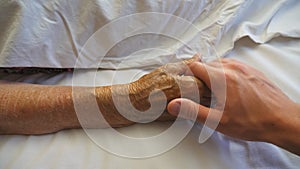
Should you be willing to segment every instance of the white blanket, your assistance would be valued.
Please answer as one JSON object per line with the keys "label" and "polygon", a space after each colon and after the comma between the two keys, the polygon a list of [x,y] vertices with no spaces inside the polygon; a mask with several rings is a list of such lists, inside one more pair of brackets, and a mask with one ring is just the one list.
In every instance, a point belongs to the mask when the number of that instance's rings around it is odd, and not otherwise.
{"label": "white blanket", "polygon": [[[93,68],[97,67],[108,68],[116,68],[151,67],[163,64],[171,59],[174,61],[179,58],[186,58],[198,51],[208,56],[215,52],[212,48],[217,37],[225,33],[227,25],[232,23],[232,19],[251,3],[240,0],[221,1],[217,0],[205,1],[188,1],[182,0],[170,1],[150,0],[102,1],[85,1],[77,0],[67,1],[63,0],[45,1],[31,1],[20,0],[12,2],[6,1],[1,3],[1,15],[0,22],[4,25],[0,27],[0,47],[2,51],[0,57],[0,67],[60,67],[69,68],[73,67],[82,68]],[[92,41],[91,37],[97,38],[97,42],[87,46],[88,40]],[[99,58],[104,58],[100,64]],[[121,61],[127,62],[120,65]]]}
{"label": "white blanket", "polygon": [[[164,10],[164,12],[173,13],[184,18],[192,19],[202,15],[190,9],[196,5],[200,6],[201,12],[208,11],[213,16],[208,20],[216,22],[205,23],[197,22],[204,25],[198,35],[205,35],[205,43],[210,45],[203,47],[203,43],[196,40],[189,41],[188,45],[192,47],[192,51],[180,45],[175,49],[177,43],[170,39],[160,39],[161,45],[167,48],[174,49],[163,52],[155,50],[149,52],[156,53],[155,57],[144,52],[136,53],[128,63],[124,64],[124,68],[132,67],[132,69],[119,70],[123,76],[113,83],[124,83],[132,80],[149,71],[147,68],[182,58],[190,57],[194,50],[202,51],[206,54],[236,58],[261,70],[295,101],[300,102],[300,78],[299,74],[300,36],[300,27],[298,19],[300,8],[300,1],[271,1],[263,0],[255,1],[230,1],[226,3],[222,1],[177,1],[173,2],[157,1],[144,1],[140,4],[127,1],[117,2],[95,1],[87,4],[73,1],[69,3],[57,1],[49,1],[61,15],[52,16],[61,18],[69,11],[64,8],[58,8],[63,4],[71,6],[73,12],[78,10],[86,17],[82,19],[90,25],[98,25],[92,30],[78,31],[81,27],[62,28],[63,32],[59,37],[53,28],[35,26],[50,23],[62,26],[72,25],[72,20],[63,24],[63,19],[55,22],[32,19],[33,15],[38,18],[47,14],[52,9],[44,8],[52,5],[43,6],[43,11],[39,11],[41,16],[36,16],[32,6],[42,4],[37,1],[28,3],[9,3],[13,5],[8,7],[6,2],[0,2],[1,21],[9,22],[8,26],[1,27],[0,39],[1,51],[0,60],[1,66],[22,66],[73,67],[78,54],[79,48],[94,30],[102,25],[93,22],[93,10],[86,11],[84,5],[101,13],[101,16],[105,16],[105,23],[122,15],[130,14],[136,11],[143,12],[158,9]],[[152,158],[140,159],[129,159],[113,155],[96,146],[86,135],[82,130],[67,130],[52,134],[40,136],[0,136],[0,168],[140,168],[229,168],[260,168],[289,168],[298,168],[300,164],[300,158],[273,145],[265,143],[243,141],[230,138],[219,133],[215,133],[208,141],[203,144],[198,143],[199,132],[202,126],[198,124],[187,136],[183,141],[170,151]],[[0,74],[1,79],[46,84],[71,85],[72,81],[72,73],[62,73],[55,75],[34,74],[29,76]],[[141,40],[141,46],[135,44],[136,39],[129,40],[127,44],[121,44],[110,52],[107,57],[107,62],[102,62],[103,67],[113,69],[119,67],[118,59],[112,58],[124,58],[123,52],[130,56],[132,51],[139,50],[145,41]],[[145,125],[136,125],[120,129],[120,132],[139,137],[146,136],[163,131],[169,126],[165,123],[153,123]],[[101,85],[110,84],[114,70],[102,70],[97,72],[96,84]],[[92,78],[94,70],[81,70],[79,75],[83,80]],[[38,32],[44,32],[44,34],[28,34],[28,31]],[[143,62],[139,60],[143,55],[149,62]],[[222,14],[214,16],[209,9]],[[3,12],[12,17],[6,18],[2,17]],[[180,49],[175,58],[169,57],[175,54],[177,49]],[[23,29],[24,24],[28,24],[27,29]],[[212,4],[224,4],[216,7]],[[32,39],[39,39],[34,44]],[[121,5],[127,8],[116,8]],[[145,69],[140,68],[141,62]],[[149,37],[153,42],[155,37]],[[84,62],[79,66],[85,67]],[[133,145],[132,149],[139,149]],[[72,34],[65,35],[66,31]],[[249,37],[241,39],[244,35]],[[135,55],[139,59],[134,59]],[[90,84],[88,79],[86,84]],[[127,48],[134,45],[131,49]],[[56,40],[60,38],[64,40]]]}

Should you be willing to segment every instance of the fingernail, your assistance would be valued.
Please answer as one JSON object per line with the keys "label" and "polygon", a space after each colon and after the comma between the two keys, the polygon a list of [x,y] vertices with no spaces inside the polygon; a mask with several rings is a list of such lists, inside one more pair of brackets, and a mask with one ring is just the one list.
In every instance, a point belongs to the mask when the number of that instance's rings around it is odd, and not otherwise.
{"label": "fingernail", "polygon": [[174,115],[178,115],[180,111],[181,103],[180,102],[176,102],[173,104],[174,105],[170,107],[170,111],[172,111],[170,113]]}

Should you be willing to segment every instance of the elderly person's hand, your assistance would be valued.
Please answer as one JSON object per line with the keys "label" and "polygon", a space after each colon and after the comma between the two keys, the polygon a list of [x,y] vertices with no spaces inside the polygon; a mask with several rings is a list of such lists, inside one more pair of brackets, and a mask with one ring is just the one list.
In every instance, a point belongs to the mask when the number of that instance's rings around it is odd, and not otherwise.
{"label": "elderly person's hand", "polygon": [[209,116],[211,121],[218,123],[217,130],[227,135],[237,138],[253,141],[263,141],[275,144],[295,153],[300,154],[300,106],[294,102],[282,92],[279,88],[266,78],[264,74],[253,68],[238,61],[231,59],[223,59],[207,63],[196,62],[189,65],[190,68],[194,75],[200,79],[210,88],[213,87],[209,78],[213,78],[217,83],[223,76],[226,82],[226,86],[219,86],[220,88],[225,87],[226,91],[226,101],[221,97],[224,97],[218,88],[212,92],[217,102],[214,106],[210,108],[196,103],[187,99],[176,99],[171,101],[168,106],[168,111],[174,115],[178,115],[181,105],[184,112],[179,114],[184,118],[190,119],[195,114],[197,117],[197,121],[203,123],[207,119],[210,109],[212,114]]}
{"label": "elderly person's hand", "polygon": [[[198,79],[192,76],[184,76],[184,73],[189,71],[188,65],[199,61],[200,57],[196,54],[193,58],[189,59],[179,62],[166,64],[145,75],[138,80],[130,84],[129,83],[130,103],[124,99],[120,100],[122,107],[126,110],[122,111],[130,114],[127,116],[136,116],[135,118],[141,121],[151,121],[156,118],[161,114],[161,110],[167,109],[165,104],[173,99],[182,97],[195,100],[199,100],[201,98],[202,103],[205,105],[209,105],[211,95],[210,91],[204,83]],[[169,120],[173,120],[177,117],[171,115],[166,111],[157,119],[162,121]],[[135,107],[131,109],[131,103]],[[137,109],[136,114],[134,114],[135,110],[133,109]],[[194,90],[198,90],[197,91],[196,95]]]}

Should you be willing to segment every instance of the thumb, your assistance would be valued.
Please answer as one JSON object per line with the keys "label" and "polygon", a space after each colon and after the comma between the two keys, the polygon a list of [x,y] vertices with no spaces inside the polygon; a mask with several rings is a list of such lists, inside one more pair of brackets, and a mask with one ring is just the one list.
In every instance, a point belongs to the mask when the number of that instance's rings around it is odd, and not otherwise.
{"label": "thumb", "polygon": [[202,105],[196,103],[188,99],[180,98],[179,99],[175,99],[170,102],[167,107],[169,113],[175,116],[177,116],[185,119],[194,120],[204,123],[209,113],[209,108]]}

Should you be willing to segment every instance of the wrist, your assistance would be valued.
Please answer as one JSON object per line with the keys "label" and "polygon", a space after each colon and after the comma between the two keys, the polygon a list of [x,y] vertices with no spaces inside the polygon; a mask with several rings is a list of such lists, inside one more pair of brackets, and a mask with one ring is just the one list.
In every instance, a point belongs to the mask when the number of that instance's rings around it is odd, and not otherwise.
{"label": "wrist", "polygon": [[299,147],[300,139],[300,132],[299,128],[300,120],[300,105],[295,103],[291,103],[286,110],[288,110],[281,113],[283,118],[279,118],[276,122],[277,125],[278,123],[278,128],[269,132],[270,133],[266,140],[268,142],[274,144],[291,152],[295,153],[299,155],[300,153],[300,145]]}
{"label": "wrist", "polygon": [[[109,86],[97,87],[95,92],[98,105],[100,111],[106,122],[112,127],[121,127],[131,125],[135,123],[129,120],[120,113],[119,111],[124,111],[122,110],[118,110],[115,105],[122,103],[122,101],[124,97],[124,90],[127,85],[117,85],[113,86]],[[104,127],[108,127],[110,126],[106,126]]]}
{"label": "wrist", "polygon": [[151,73],[144,76],[138,80],[130,84],[129,90],[131,103],[141,114],[141,118],[150,119],[155,119],[159,121],[164,121],[175,120],[176,118],[168,113],[166,109],[167,103],[171,100],[175,98],[180,97],[180,93],[178,85],[176,83],[175,78],[162,71],[155,71]]}

